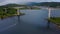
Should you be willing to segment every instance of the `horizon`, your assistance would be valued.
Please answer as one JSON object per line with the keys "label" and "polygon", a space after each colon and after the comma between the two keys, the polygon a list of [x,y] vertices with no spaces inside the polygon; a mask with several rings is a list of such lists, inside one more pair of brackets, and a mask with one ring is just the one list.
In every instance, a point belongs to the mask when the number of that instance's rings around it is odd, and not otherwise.
{"label": "horizon", "polygon": [[[21,4],[19,5],[25,5],[35,3],[45,3],[43,2],[27,2],[23,3],[8,3],[3,5],[14,4],[19,4],[17,5]],[[60,3],[60,2],[54,2],[56,3]],[[0,5],[0,6],[4,6],[2,5]]]}
{"label": "horizon", "polygon": [[0,0],[0,5],[5,5],[11,3],[22,4],[30,2],[60,2],[60,0]]}

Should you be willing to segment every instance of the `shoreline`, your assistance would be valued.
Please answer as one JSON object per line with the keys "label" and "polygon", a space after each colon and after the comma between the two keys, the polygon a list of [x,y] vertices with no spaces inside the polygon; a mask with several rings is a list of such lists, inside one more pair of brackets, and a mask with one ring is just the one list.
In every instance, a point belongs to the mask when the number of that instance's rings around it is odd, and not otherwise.
{"label": "shoreline", "polygon": [[49,19],[47,20],[55,24],[58,29],[60,29],[60,17],[52,17]]}
{"label": "shoreline", "polygon": [[14,14],[15,15],[5,16],[7,15],[3,16],[0,16],[0,19],[4,19],[9,17],[18,16],[22,16],[26,14],[22,13],[20,15]]}

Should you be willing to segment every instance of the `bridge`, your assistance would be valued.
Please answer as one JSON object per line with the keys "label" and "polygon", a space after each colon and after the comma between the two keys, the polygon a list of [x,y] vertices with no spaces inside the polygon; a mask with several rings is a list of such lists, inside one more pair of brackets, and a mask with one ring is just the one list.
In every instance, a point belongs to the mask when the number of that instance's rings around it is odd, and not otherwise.
{"label": "bridge", "polygon": [[[49,13],[48,14],[48,18],[50,18],[51,11],[52,9],[51,8],[47,8],[48,9]],[[20,9],[20,7],[15,7],[16,10],[17,8],[17,15],[19,15]],[[5,11],[8,11],[6,9],[8,8],[5,8]],[[46,9],[46,8],[42,8],[42,9]],[[11,26],[17,25],[15,24]],[[11,27],[10,25],[8,28]],[[19,16],[18,19],[19,21]],[[11,19],[12,19],[12,18],[11,17]]]}
{"label": "bridge", "polygon": [[[51,14],[51,10],[53,10],[60,9],[60,8],[54,8],[50,7],[38,6],[39,8],[43,9],[47,9],[48,11],[48,18],[52,17],[50,16]],[[25,7],[11,7],[17,10],[17,15],[20,15],[20,8],[25,8],[26,9]],[[5,10],[6,13],[8,11],[6,9],[8,8],[4,8]],[[32,8],[28,7],[26,8],[30,9]],[[21,9],[23,10],[25,9]],[[35,6],[34,5],[34,7],[35,7]]]}

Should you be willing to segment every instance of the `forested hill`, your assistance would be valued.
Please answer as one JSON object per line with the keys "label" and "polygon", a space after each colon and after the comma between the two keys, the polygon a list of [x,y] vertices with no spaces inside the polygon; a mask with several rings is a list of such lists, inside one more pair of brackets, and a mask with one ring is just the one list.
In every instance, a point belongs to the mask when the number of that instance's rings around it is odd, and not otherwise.
{"label": "forested hill", "polygon": [[0,9],[2,7],[17,7],[15,6],[19,7],[24,6],[22,7],[31,6],[45,6],[49,7],[47,6],[51,7],[55,7],[59,6],[60,8],[60,2],[43,2],[35,3],[37,2],[32,2],[24,5],[18,4],[9,4],[1,6],[0,5]]}
{"label": "forested hill", "polygon": [[26,6],[26,5],[14,4],[8,4],[6,5],[0,6],[0,8],[2,8],[7,7],[5,8],[10,7],[17,7]]}
{"label": "forested hill", "polygon": [[46,6],[55,7],[60,6],[60,2],[40,2],[42,3],[38,3],[34,5],[41,6]]}

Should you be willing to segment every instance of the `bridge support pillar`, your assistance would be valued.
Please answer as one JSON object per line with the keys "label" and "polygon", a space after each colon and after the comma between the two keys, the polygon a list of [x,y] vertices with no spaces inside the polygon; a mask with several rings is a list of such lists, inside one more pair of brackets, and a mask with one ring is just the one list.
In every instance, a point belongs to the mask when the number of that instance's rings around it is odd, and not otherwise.
{"label": "bridge support pillar", "polygon": [[18,7],[17,11],[18,23],[20,23],[20,11]]}
{"label": "bridge support pillar", "polygon": [[[48,8],[48,18],[49,20],[51,16],[51,8]],[[47,27],[49,30],[50,26],[50,21],[48,20]]]}

